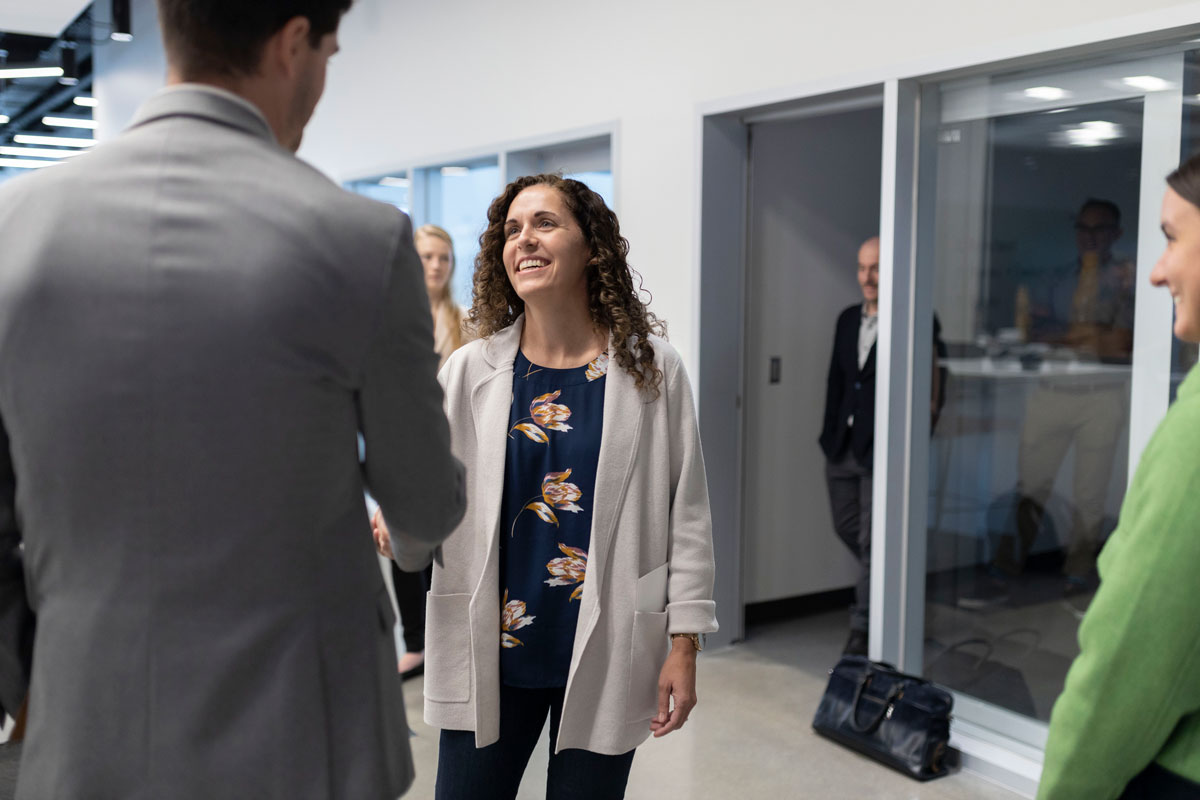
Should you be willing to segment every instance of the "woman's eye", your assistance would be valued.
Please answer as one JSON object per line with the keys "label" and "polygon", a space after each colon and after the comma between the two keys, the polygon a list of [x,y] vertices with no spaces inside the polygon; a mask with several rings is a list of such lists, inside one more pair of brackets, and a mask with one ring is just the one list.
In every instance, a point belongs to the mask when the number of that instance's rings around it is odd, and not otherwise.
{"label": "woman's eye", "polygon": [[518,233],[519,229],[514,226],[510,227],[506,230],[506,236],[510,238]]}
{"label": "woman's eye", "polygon": [[545,228],[549,227],[553,225],[552,220],[544,219],[539,222],[539,227]]}

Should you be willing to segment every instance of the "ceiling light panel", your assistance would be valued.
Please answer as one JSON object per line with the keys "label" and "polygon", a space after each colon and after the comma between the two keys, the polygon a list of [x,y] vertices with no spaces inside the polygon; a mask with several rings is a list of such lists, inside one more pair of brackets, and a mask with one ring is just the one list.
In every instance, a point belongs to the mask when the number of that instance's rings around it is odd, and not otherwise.
{"label": "ceiling light panel", "polygon": [[62,67],[14,67],[10,68],[0,68],[0,79],[5,79],[7,80],[25,78],[47,78],[51,77],[56,78],[60,77],[64,74]]}
{"label": "ceiling light panel", "polygon": [[96,143],[94,139],[90,139],[24,134],[17,134],[12,138],[16,143],[21,144],[54,146],[73,147],[91,147]]}
{"label": "ceiling light panel", "polygon": [[54,161],[30,160],[26,159],[0,158],[0,168],[6,168],[37,169],[56,165],[62,162]]}
{"label": "ceiling light panel", "polygon": [[42,119],[43,124],[53,127],[65,127],[83,129],[97,129],[97,124],[94,120],[78,118],[50,116],[47,116]]}
{"label": "ceiling light panel", "polygon": [[86,151],[80,150],[52,149],[45,148],[0,146],[0,155],[21,157],[61,159],[76,156]]}

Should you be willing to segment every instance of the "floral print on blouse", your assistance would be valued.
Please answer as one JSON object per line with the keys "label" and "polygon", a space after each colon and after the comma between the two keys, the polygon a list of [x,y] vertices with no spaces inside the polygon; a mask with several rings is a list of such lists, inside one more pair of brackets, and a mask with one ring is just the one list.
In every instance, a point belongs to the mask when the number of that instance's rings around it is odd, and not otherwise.
{"label": "floral print on blouse", "polygon": [[528,688],[565,687],[586,575],[596,473],[602,433],[604,393],[609,360],[605,353],[583,367],[564,370],[537,367],[519,351],[514,364],[512,409],[509,417],[502,518],[505,532],[501,537],[501,680],[507,685]]}

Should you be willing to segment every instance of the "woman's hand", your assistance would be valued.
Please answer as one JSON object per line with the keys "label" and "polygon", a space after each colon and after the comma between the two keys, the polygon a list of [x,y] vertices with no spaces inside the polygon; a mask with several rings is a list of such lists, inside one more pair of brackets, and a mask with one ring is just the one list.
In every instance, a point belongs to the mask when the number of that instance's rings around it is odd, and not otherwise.
{"label": "woman's hand", "polygon": [[377,509],[372,519],[372,533],[377,551],[381,556],[390,560],[394,558],[391,546],[390,537],[388,530],[383,518],[381,510]]}
{"label": "woman's hand", "polygon": [[[650,721],[650,728],[656,738],[663,736],[682,727],[697,702],[695,686],[697,650],[689,638],[672,639],[672,648],[661,671],[658,685],[659,709],[657,716]],[[674,703],[673,710],[669,704],[673,697]]]}

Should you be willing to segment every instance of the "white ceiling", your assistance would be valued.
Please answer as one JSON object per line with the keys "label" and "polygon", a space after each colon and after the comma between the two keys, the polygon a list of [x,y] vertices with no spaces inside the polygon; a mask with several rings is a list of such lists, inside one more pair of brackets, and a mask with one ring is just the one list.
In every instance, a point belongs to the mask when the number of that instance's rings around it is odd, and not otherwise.
{"label": "white ceiling", "polygon": [[89,5],[92,0],[0,0],[0,31],[55,37]]}

